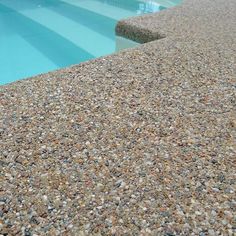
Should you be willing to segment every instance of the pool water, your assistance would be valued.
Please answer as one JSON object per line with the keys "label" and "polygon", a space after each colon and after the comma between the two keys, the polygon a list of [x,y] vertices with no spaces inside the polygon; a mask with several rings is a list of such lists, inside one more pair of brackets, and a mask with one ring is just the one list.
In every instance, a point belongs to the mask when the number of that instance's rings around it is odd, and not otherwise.
{"label": "pool water", "polygon": [[114,52],[116,47],[115,26],[118,20],[137,15],[159,11],[163,9],[177,5],[182,0],[155,0],[151,1],[145,0],[47,0],[0,0],[0,84],[4,84],[24,78],[82,62],[90,59],[109,54]]}

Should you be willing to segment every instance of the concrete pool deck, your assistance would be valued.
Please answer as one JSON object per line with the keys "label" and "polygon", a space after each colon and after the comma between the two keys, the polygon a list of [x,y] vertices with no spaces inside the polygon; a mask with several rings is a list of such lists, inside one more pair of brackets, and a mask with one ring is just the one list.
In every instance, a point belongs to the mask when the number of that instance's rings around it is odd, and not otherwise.
{"label": "concrete pool deck", "polygon": [[187,0],[180,6],[155,14],[122,21],[117,25],[117,34],[143,42],[161,39],[106,57],[94,60],[61,70],[10,84],[0,88],[0,235],[200,235],[234,235],[236,228],[235,219],[236,205],[235,192],[236,162],[235,142],[236,130],[235,110],[236,54],[236,0]]}

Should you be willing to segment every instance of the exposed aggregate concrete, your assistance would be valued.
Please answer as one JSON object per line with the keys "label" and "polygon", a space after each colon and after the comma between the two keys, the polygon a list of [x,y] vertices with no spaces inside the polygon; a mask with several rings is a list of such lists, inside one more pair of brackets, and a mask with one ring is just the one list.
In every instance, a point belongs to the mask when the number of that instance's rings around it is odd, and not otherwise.
{"label": "exposed aggregate concrete", "polygon": [[[235,215],[236,209],[236,160],[235,142],[236,132],[235,107],[236,95],[235,90],[236,78],[235,57],[236,53],[235,10],[236,4],[234,0],[225,1],[189,0],[181,6],[166,11],[169,17],[173,10],[173,20],[177,10],[179,17],[179,21],[169,21],[172,28],[181,26],[180,30],[191,27],[185,24],[195,24],[195,19],[179,22],[181,18],[187,15],[185,7],[190,6],[193,13],[198,1],[202,4],[202,11],[198,11],[199,17],[206,25],[179,34],[165,31],[166,38],[146,44],[133,49],[37,77],[24,80],[0,87],[0,182],[0,231],[2,235],[175,235],[235,235],[236,231]],[[155,17],[151,15],[140,19],[147,20],[149,16],[155,23]],[[217,21],[218,26],[211,29],[207,24],[215,25]],[[209,12],[213,13],[211,22],[205,21],[210,18]],[[154,25],[148,25],[152,31],[156,31]],[[135,18],[128,22],[136,22]],[[165,18],[165,11],[161,15]],[[137,20],[139,25],[142,20]]]}
{"label": "exposed aggregate concrete", "polygon": [[226,37],[229,35],[235,35],[236,28],[235,26],[236,16],[235,1],[233,0],[226,1],[222,0],[183,0],[183,3],[173,8],[170,8],[160,12],[122,20],[117,25],[116,30],[116,34],[136,41],[142,43],[149,42],[159,38],[171,37],[175,38],[185,38],[189,37],[193,40],[197,40],[199,37],[210,38],[222,34]]}

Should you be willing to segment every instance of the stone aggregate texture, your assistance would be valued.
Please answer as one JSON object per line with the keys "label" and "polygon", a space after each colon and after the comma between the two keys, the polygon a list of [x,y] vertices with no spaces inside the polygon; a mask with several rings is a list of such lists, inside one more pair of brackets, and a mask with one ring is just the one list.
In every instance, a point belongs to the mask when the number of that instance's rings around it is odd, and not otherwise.
{"label": "stone aggregate texture", "polygon": [[[236,196],[235,192],[236,166],[235,138],[236,134],[235,103],[236,71],[235,67],[236,43],[236,0],[188,0],[178,7],[155,14],[120,22],[117,28],[118,33],[131,36],[135,25],[138,32],[145,28],[145,33],[130,37],[138,39],[138,35],[149,35],[162,35],[163,38],[119,53],[54,72],[9,84],[0,88],[0,235],[184,235],[236,235]],[[142,41],[150,41],[148,37],[143,36]]]}

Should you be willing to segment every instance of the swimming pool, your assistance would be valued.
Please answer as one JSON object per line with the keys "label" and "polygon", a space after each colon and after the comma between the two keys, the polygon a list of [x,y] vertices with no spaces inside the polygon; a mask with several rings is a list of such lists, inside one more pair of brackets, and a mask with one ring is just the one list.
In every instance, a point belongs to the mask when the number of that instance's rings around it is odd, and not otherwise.
{"label": "swimming pool", "polygon": [[4,84],[35,75],[82,62],[90,59],[109,54],[114,52],[116,47],[115,32],[115,26],[118,20],[132,16],[159,11],[163,9],[177,5],[182,0],[154,0],[150,1],[146,0],[19,0],[0,0],[0,84]]}

